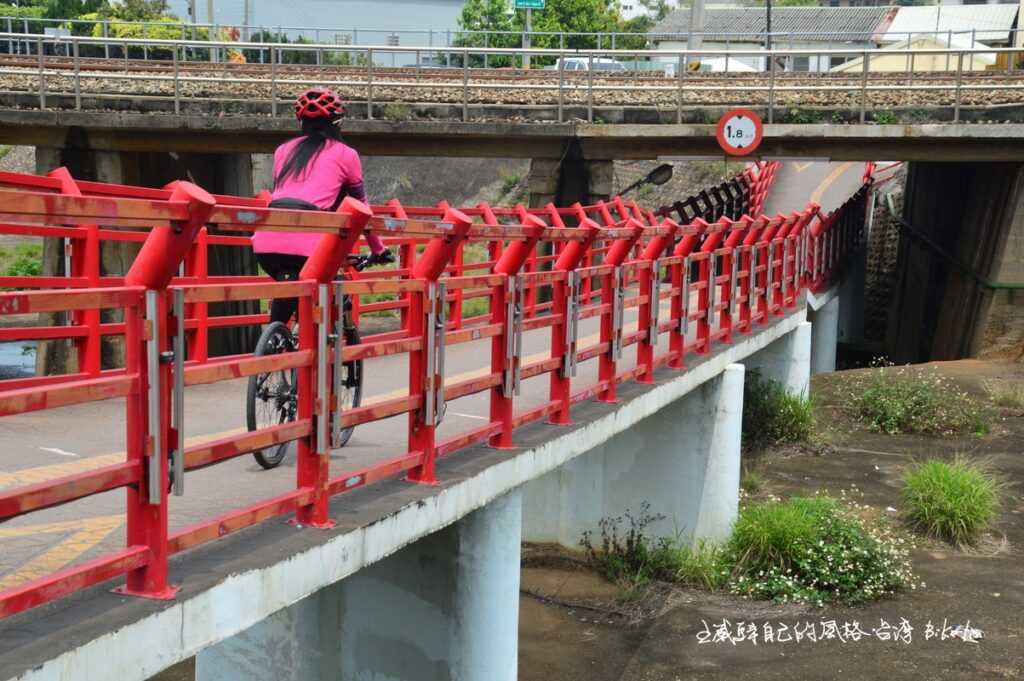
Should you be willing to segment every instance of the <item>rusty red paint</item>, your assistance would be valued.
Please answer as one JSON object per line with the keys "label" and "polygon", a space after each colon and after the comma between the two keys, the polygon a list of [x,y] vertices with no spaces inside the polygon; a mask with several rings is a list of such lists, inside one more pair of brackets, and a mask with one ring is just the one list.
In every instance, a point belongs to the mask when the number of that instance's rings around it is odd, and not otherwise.
{"label": "rusty red paint", "polygon": [[7,617],[105,581],[146,565],[150,558],[149,549],[144,546],[132,546],[124,550],[101,557],[71,568],[54,573],[0,593],[0,620]]}
{"label": "rusty red paint", "polygon": [[0,491],[0,518],[11,518],[36,510],[55,507],[74,500],[104,492],[137,482],[141,476],[141,466],[135,462],[123,462],[76,475],[66,476],[26,486]]}

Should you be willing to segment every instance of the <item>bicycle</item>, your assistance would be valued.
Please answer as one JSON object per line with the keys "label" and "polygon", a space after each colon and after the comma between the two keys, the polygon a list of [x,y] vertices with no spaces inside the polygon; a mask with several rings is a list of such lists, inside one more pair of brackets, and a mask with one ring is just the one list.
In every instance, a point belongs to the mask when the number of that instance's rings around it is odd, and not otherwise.
{"label": "bicycle", "polygon": [[[251,376],[248,382],[246,404],[247,429],[251,431],[295,421],[297,414],[298,399],[297,388],[297,369],[285,369]],[[298,334],[282,322],[273,322],[264,329],[254,352],[255,356],[265,356],[298,351]],[[341,390],[338,396],[339,411],[358,407],[361,403],[363,380],[363,361],[344,362]],[[257,451],[253,455],[258,464],[265,469],[272,469],[281,464],[291,443],[285,443]],[[351,318],[351,299],[346,295],[343,300],[343,329],[345,346],[360,344],[359,333]],[[369,256],[359,255],[348,257],[348,268],[357,272],[362,271],[372,262]],[[347,444],[354,430],[352,426],[342,430],[337,446],[341,447]]]}

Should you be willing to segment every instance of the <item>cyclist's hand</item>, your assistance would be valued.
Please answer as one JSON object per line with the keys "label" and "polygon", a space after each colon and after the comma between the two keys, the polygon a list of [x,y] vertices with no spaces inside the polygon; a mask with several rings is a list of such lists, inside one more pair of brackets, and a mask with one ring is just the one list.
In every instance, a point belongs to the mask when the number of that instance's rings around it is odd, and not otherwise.
{"label": "cyclist's hand", "polygon": [[370,255],[370,263],[374,265],[387,264],[395,263],[396,258],[390,249],[386,249],[378,253]]}

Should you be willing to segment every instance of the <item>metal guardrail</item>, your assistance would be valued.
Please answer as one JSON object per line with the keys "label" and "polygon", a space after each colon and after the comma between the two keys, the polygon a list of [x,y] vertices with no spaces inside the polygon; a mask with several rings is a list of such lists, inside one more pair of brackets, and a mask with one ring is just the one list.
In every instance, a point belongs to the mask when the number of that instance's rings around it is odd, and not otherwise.
{"label": "metal guardrail", "polygon": [[[585,47],[600,50],[621,48],[624,41],[650,40],[651,33],[613,31],[609,32],[497,31],[442,28],[385,28],[352,26],[318,27],[288,25],[261,25],[101,20],[29,18],[0,16],[0,29],[9,33],[36,34],[38,27],[57,29],[99,31],[99,37],[112,38],[111,25],[137,27],[141,38],[148,38],[147,31],[179,31],[181,39],[195,39],[202,33],[215,38],[226,30],[238,30],[243,41],[271,44],[272,40],[260,40],[269,36],[286,36],[291,40],[300,39],[337,45],[390,44],[407,48],[445,48],[463,45],[466,40],[473,47],[510,47],[525,48],[537,38],[558,38],[558,49],[581,47],[582,42],[593,42]],[[951,42],[955,38],[961,38],[972,46],[987,39],[991,34],[1008,35],[1008,44],[1015,44],[1020,29],[975,29],[895,32],[883,31],[847,31],[695,32],[692,36],[708,40],[730,43],[762,42],[770,38],[773,43],[822,41],[893,43],[923,37],[941,38]],[[687,32],[656,33],[658,40],[685,42],[691,35]],[[518,39],[518,44],[498,45],[510,38]],[[413,42],[404,42],[405,37],[411,38]],[[370,41],[361,43],[361,37]]]}
{"label": "metal guardrail", "polygon": [[[605,104],[596,100],[614,95],[627,100],[639,95],[661,98],[659,103],[675,106],[677,122],[682,122],[686,96],[716,93],[729,103],[737,101],[736,81],[714,82],[717,77],[752,79],[742,83],[744,101],[762,97],[772,123],[779,98],[808,94],[854,97],[860,121],[865,122],[871,94],[928,94],[954,109],[953,122],[960,122],[964,94],[984,93],[988,99],[997,94],[1024,90],[1024,81],[965,69],[965,61],[975,55],[1011,55],[1005,75],[1015,75],[1013,57],[1023,51],[1012,48],[949,49],[944,48],[886,51],[866,49],[736,50],[584,50],[448,48],[458,68],[393,70],[375,65],[375,55],[403,52],[403,48],[387,46],[271,45],[256,43],[34,36],[31,62],[0,68],[0,76],[17,76],[25,80],[25,91],[37,94],[40,109],[67,97],[75,109],[82,109],[82,100],[168,102],[176,114],[189,100],[188,87],[203,89],[202,101],[268,106],[274,116],[298,89],[320,83],[348,91],[350,99],[366,102],[366,116],[373,119],[375,104],[395,99],[387,90],[401,91],[402,101],[424,101],[409,96],[428,88],[444,94],[449,103],[462,104],[462,119],[468,119],[470,107],[486,103],[486,97],[496,91],[545,93],[547,104],[557,108],[559,122],[564,121],[566,107],[586,106],[587,121],[594,121],[594,111]],[[639,72],[595,72],[593,67],[603,57],[657,59],[676,66],[673,78],[641,77]],[[780,60],[798,59],[862,59],[860,73],[828,76],[786,72],[778,66]],[[558,62],[557,70],[509,71],[476,68],[486,57],[520,59],[525,56]],[[270,65],[208,64],[212,54],[240,50],[267,50]],[[124,55],[123,74],[81,55],[86,47],[119,49]],[[903,57],[905,73],[873,73],[870,68],[872,57]],[[690,73],[687,64],[713,57],[724,58],[725,70],[722,74]],[[932,57],[945,58],[949,73],[916,72],[915,60]],[[118,93],[116,84],[134,81],[165,88],[160,94]],[[754,74],[729,72],[730,59],[734,65],[746,60],[767,60],[767,71]],[[260,92],[246,98],[208,93],[209,89],[249,86]],[[151,55],[162,51],[165,59],[131,63],[129,51],[145,47]],[[323,67],[325,54],[346,54],[351,65],[333,70]],[[282,65],[288,55],[314,56],[318,65]],[[585,72],[567,71],[565,58],[584,60],[591,67]],[[13,37],[9,34],[0,34],[0,43]],[[9,88],[0,95],[19,94]],[[417,66],[423,51],[416,50]]]}
{"label": "metal guardrail", "polygon": [[[798,309],[803,291],[827,285],[862,239],[866,188],[835,212],[824,216],[814,204],[786,216],[753,216],[681,225],[623,200],[570,209],[579,226],[567,228],[558,209],[548,208],[544,217],[519,208],[481,211],[477,219],[449,207],[439,217],[415,218],[397,204],[384,216],[349,198],[335,214],[271,209],[244,199],[212,196],[187,181],[163,190],[77,182],[62,170],[46,178],[8,173],[0,205],[0,229],[85,240],[96,238],[94,223],[147,230],[143,246],[120,285],[86,282],[86,287],[0,293],[0,315],[123,309],[125,322],[107,331],[125,338],[126,366],[94,376],[80,374],[0,381],[0,418],[125,396],[126,457],[124,462],[28,486],[0,490],[0,522],[117,489],[131,488],[126,503],[129,530],[125,548],[0,592],[0,619],[119,576],[128,577],[121,593],[166,600],[175,594],[167,575],[169,557],[274,517],[294,513],[300,527],[329,528],[329,498],[401,474],[411,482],[433,484],[436,459],[485,440],[502,449],[514,446],[515,429],[533,421],[568,424],[573,404],[596,397],[614,401],[618,385],[627,381],[652,382],[657,368],[685,369],[687,357],[716,351]],[[188,414],[180,414],[184,387],[291,368],[297,372],[297,420],[200,444],[182,447]],[[207,224],[229,231],[296,229],[323,234],[299,282],[197,282],[175,276]],[[261,357],[181,358],[180,328],[189,332],[188,305],[293,296],[299,299],[299,348],[293,352]],[[297,483],[291,491],[173,531],[168,520],[171,470],[176,493],[186,493],[188,473],[271,446],[297,441]],[[358,345],[331,348],[329,311],[338,307],[336,296],[385,292],[409,292],[409,327],[395,339],[367,338]],[[326,461],[329,421],[337,418],[345,428],[398,416],[408,420],[407,450],[384,461],[331,477]],[[338,405],[330,376],[339,364],[409,353],[408,395],[348,410]],[[332,278],[367,228],[395,238],[428,241],[406,276],[334,283]],[[489,422],[440,442],[436,437],[445,402],[475,394],[490,399]],[[489,372],[454,384],[444,380],[444,349],[464,342],[490,345]],[[470,329],[450,329],[444,322],[445,291],[485,289],[490,313]],[[444,276],[461,244],[473,241],[493,246],[498,256],[487,272],[471,276]],[[547,375],[550,398],[538,408],[516,411],[519,381]],[[522,290],[542,288],[551,290],[552,313],[526,322],[519,313]],[[537,361],[523,356],[521,332],[551,329],[551,355]],[[523,271],[531,252],[543,243],[556,253],[550,271]],[[14,329],[25,337],[69,338],[77,335],[74,326]],[[597,382],[580,388],[574,367],[594,358],[598,363]],[[587,346],[578,334],[580,319],[597,318],[601,331],[598,341]],[[584,300],[579,283],[583,279],[599,281],[600,301]],[[601,242],[611,244],[599,262],[588,265],[584,257]],[[637,347],[635,366],[622,360],[622,348]],[[626,326],[624,309],[636,308],[636,330]]]}

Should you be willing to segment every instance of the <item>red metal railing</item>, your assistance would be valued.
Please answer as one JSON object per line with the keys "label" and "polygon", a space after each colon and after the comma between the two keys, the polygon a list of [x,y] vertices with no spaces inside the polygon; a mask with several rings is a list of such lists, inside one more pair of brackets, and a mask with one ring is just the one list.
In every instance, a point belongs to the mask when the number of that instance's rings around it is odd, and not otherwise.
{"label": "red metal railing", "polygon": [[[0,490],[0,522],[116,489],[126,489],[127,541],[124,549],[0,593],[0,618],[125,574],[124,592],[158,599],[174,596],[168,578],[168,557],[278,515],[294,513],[301,525],[329,527],[329,498],[403,472],[411,482],[433,483],[436,460],[477,442],[513,448],[515,428],[537,420],[568,424],[573,403],[592,398],[614,400],[618,384],[631,380],[650,383],[658,366],[684,370],[688,355],[704,354],[797,308],[802,290],[826,286],[862,237],[866,189],[837,211],[824,216],[814,204],[797,213],[680,225],[618,198],[591,206],[540,209],[478,207],[464,212],[447,206],[412,210],[394,202],[373,210],[349,198],[335,214],[270,209],[253,200],[213,196],[186,182],[157,191],[73,181],[59,173],[49,178],[3,175],[2,184],[21,186],[21,191],[0,193],[2,232],[68,238],[84,263],[93,263],[99,238],[142,240],[142,248],[125,277],[101,277],[84,265],[68,278],[0,279],[0,286],[66,286],[61,290],[0,293],[0,315],[70,312],[70,326],[5,328],[2,340],[80,338],[78,373],[0,382],[0,417],[124,396],[127,452],[124,462],[34,485]],[[297,442],[297,482],[289,492],[172,532],[168,520],[168,486],[181,493],[186,474],[279,443]],[[287,368],[298,371],[298,412],[296,421],[186,447],[182,403],[185,388]],[[261,300],[276,297],[299,298],[299,349],[282,355],[208,358],[203,343],[203,306],[222,301]],[[264,278],[209,278],[202,264],[203,244],[232,243],[230,233],[282,229],[323,233],[298,282],[270,283]],[[332,411],[342,428],[405,415],[408,448],[383,462],[332,476],[327,465]],[[339,412],[332,378],[341,363],[409,353],[408,393],[373,404]],[[331,348],[332,315],[343,295],[400,294],[405,325],[398,331],[368,337],[359,345]],[[333,282],[336,273],[368,229],[383,235],[401,250],[401,267],[355,281]],[[439,442],[436,434],[448,401],[479,393],[489,397],[490,417],[485,424]],[[490,344],[490,370],[484,376],[444,383],[445,348],[464,343]],[[127,355],[124,368],[100,369],[94,347],[102,335],[123,336]],[[548,401],[524,412],[515,408],[521,381],[548,375]],[[522,355],[522,333],[550,328],[551,355],[532,362]],[[488,300],[487,314],[449,323],[453,303],[473,295]],[[591,317],[600,321],[598,341],[582,348],[578,324]],[[597,382],[581,387],[574,378],[578,364],[597,359]],[[456,263],[468,244],[483,245],[489,258],[479,264]],[[123,309],[123,323],[99,323],[99,309]],[[624,360],[624,350],[635,345],[636,363]],[[243,315],[224,324],[263,322]],[[638,313],[635,328],[625,320],[630,308]],[[208,234],[211,225],[230,236]]]}

